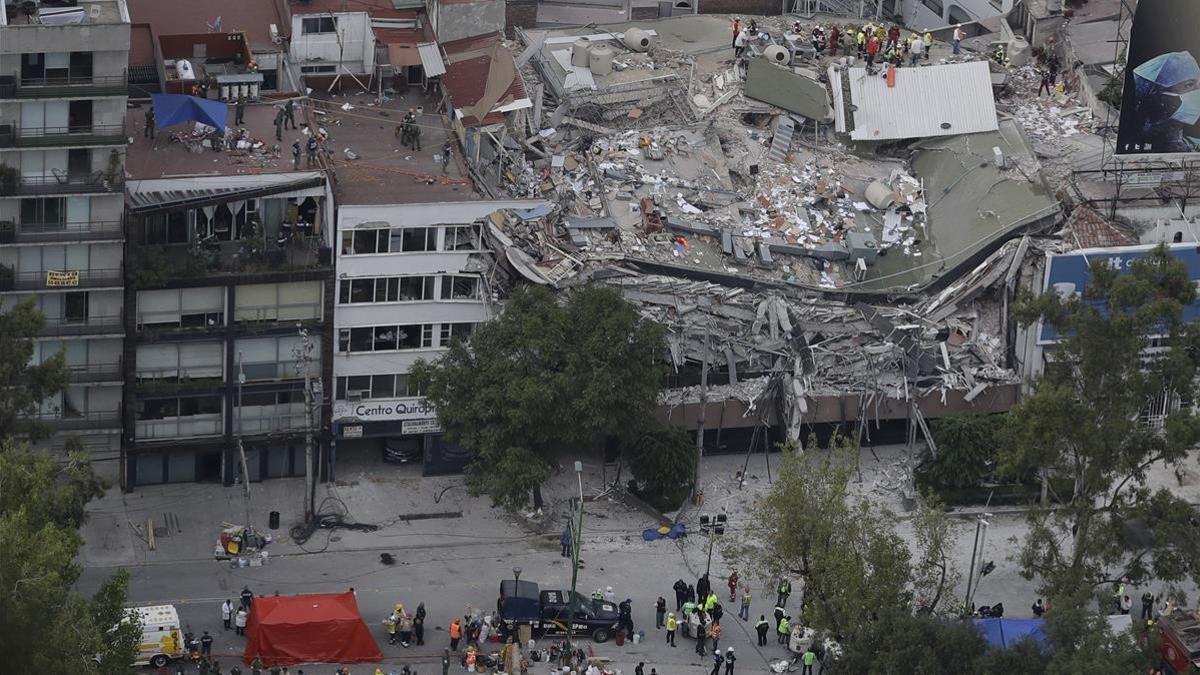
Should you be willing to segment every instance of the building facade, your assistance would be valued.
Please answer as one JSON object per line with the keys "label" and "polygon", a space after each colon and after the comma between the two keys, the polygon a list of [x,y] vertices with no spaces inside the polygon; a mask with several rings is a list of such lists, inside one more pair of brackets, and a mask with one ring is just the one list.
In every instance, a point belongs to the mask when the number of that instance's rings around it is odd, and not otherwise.
{"label": "building facade", "polygon": [[330,310],[332,194],[324,171],[298,171],[273,174],[131,180],[127,224],[126,360],[133,365],[125,370],[126,485],[131,486],[168,482],[208,481],[228,484],[244,480],[240,462],[244,451],[249,480],[305,474],[306,466],[319,476],[326,460],[328,408],[323,384],[329,381]]}
{"label": "building facade", "polygon": [[538,208],[542,201],[513,200],[342,206],[338,210],[337,294],[335,316],[333,424],[337,457],[422,463],[426,474],[460,470],[468,455],[443,441],[434,410],[408,376],[416,361],[434,359],[455,340],[469,336],[475,326],[494,317],[492,275],[495,259],[485,243],[488,216],[500,211]]}
{"label": "building facade", "polygon": [[45,446],[59,451],[75,436],[89,452],[99,474],[110,479],[120,476],[123,312],[123,195],[126,135],[124,121],[127,98],[126,71],[130,41],[130,20],[125,0],[81,0],[76,9],[31,7],[32,11],[0,12],[0,304],[6,306],[32,296],[47,320],[36,340],[34,358],[40,362],[62,350],[71,374],[67,389],[42,403],[38,417],[55,431]]}

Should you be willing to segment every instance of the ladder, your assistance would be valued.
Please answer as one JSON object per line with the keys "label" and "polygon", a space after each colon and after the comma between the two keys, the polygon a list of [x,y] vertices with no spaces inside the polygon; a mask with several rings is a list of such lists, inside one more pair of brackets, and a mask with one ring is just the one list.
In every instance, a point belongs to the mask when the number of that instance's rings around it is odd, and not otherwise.
{"label": "ladder", "polygon": [[792,116],[779,116],[776,128],[767,156],[770,161],[776,164],[784,162],[790,150],[795,129],[795,124]]}

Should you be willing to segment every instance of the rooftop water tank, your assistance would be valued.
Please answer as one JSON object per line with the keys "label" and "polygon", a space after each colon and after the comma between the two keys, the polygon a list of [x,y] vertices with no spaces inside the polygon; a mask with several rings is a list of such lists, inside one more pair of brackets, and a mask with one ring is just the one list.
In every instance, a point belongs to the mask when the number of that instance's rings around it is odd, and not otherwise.
{"label": "rooftop water tank", "polygon": [[648,50],[654,45],[654,39],[647,31],[637,28],[629,28],[623,33],[622,41],[627,48],[634,51],[643,52]]}
{"label": "rooftop water tank", "polygon": [[590,42],[585,38],[581,37],[573,43],[572,47],[571,62],[572,66],[586,68],[589,64],[589,52]]}
{"label": "rooftop water tank", "polygon": [[613,50],[608,46],[604,44],[598,44],[590,50],[590,56],[589,67],[594,75],[602,76],[610,74],[613,70]]}
{"label": "rooftop water tank", "polygon": [[763,57],[769,61],[779,64],[788,64],[790,61],[790,53],[785,47],[778,45],[770,45],[763,50]]}

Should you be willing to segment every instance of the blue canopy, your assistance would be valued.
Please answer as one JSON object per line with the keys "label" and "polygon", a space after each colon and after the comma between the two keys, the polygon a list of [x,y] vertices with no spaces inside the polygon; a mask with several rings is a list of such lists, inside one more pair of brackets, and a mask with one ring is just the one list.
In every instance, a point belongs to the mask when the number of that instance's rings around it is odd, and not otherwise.
{"label": "blue canopy", "polygon": [[229,107],[223,102],[176,94],[152,94],[152,103],[155,114],[155,127],[160,129],[186,122],[198,122],[225,131]]}
{"label": "blue canopy", "polygon": [[975,625],[981,630],[985,639],[990,646],[1006,649],[1024,639],[1029,638],[1043,644],[1047,643],[1048,639],[1044,631],[1045,619],[1025,619],[987,618],[974,620]]}

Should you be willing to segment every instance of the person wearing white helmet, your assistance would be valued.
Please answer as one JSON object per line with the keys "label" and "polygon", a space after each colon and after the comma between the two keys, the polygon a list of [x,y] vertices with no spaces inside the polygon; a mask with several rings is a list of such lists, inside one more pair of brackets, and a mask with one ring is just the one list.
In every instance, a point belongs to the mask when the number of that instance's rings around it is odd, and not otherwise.
{"label": "person wearing white helmet", "polygon": [[734,671],[734,665],[736,658],[734,653],[734,649],[732,646],[727,649],[725,657],[725,669],[724,671],[725,675],[733,675]]}

